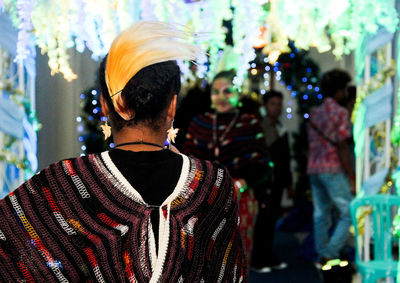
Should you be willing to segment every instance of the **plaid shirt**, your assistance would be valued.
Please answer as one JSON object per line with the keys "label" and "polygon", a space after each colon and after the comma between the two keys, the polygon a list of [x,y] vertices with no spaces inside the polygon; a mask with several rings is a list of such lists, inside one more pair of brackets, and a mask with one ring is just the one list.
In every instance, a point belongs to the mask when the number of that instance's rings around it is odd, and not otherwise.
{"label": "plaid shirt", "polygon": [[350,128],[349,115],[347,110],[339,105],[333,98],[326,98],[323,104],[312,111],[310,121],[319,131],[319,134],[314,127],[308,124],[309,151],[308,156],[308,174],[335,173],[343,172],[343,169],[339,157],[337,146],[333,145],[332,142],[337,143],[350,137]]}

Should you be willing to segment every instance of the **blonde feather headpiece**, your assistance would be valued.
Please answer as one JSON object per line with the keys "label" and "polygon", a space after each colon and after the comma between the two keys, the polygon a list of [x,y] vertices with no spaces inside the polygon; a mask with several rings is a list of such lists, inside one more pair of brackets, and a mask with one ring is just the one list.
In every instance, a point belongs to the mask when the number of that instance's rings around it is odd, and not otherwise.
{"label": "blonde feather headpiece", "polygon": [[187,39],[194,34],[184,30],[180,26],[162,22],[150,21],[139,21],[126,30],[120,33],[114,40],[109,51],[106,64],[105,77],[109,93],[111,97],[116,111],[123,119],[128,120],[132,119],[134,115],[133,111],[128,111],[124,105],[122,98],[120,94],[130,79],[142,69],[150,65],[171,60],[189,60],[194,61],[199,55],[204,53],[200,48],[188,42]]}

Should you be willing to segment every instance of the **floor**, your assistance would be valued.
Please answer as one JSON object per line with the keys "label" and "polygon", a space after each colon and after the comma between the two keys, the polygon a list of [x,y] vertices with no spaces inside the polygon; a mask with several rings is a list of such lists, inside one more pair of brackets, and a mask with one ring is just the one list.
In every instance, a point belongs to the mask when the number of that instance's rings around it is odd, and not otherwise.
{"label": "floor", "polygon": [[296,237],[296,235],[291,233],[277,231],[275,238],[275,251],[279,259],[288,263],[290,265],[287,269],[264,274],[253,272],[250,273],[250,283],[269,283],[267,282],[276,283],[321,283],[323,282],[320,274],[314,266],[313,262],[297,257],[297,253],[300,246],[301,237]]}

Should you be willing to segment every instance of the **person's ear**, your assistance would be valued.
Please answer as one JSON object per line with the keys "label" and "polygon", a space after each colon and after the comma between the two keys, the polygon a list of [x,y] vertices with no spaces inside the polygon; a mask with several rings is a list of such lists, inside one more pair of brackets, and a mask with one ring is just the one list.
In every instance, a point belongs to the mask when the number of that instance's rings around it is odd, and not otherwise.
{"label": "person's ear", "polygon": [[167,116],[172,120],[174,119],[176,111],[177,103],[177,95],[175,94],[172,99],[168,108]]}
{"label": "person's ear", "polygon": [[104,98],[102,94],[100,96],[100,102],[102,111],[104,115],[108,117],[109,113],[109,108],[107,103]]}

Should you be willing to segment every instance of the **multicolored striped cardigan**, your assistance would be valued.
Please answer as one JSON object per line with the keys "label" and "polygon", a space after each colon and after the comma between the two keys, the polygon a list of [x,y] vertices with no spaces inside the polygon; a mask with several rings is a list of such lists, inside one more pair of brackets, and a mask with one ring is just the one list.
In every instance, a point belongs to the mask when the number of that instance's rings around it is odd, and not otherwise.
{"label": "multicolored striped cardigan", "polygon": [[[183,165],[176,188],[159,208],[150,206],[143,201],[141,196],[127,181],[111,160],[107,152],[65,160],[51,165],[37,174],[0,202],[0,282],[189,282],[245,282],[247,278],[242,242],[238,231],[239,225],[238,208],[230,176],[222,166],[182,155]],[[159,209],[160,219],[158,246],[159,250],[157,255],[150,214],[153,209]]]}

